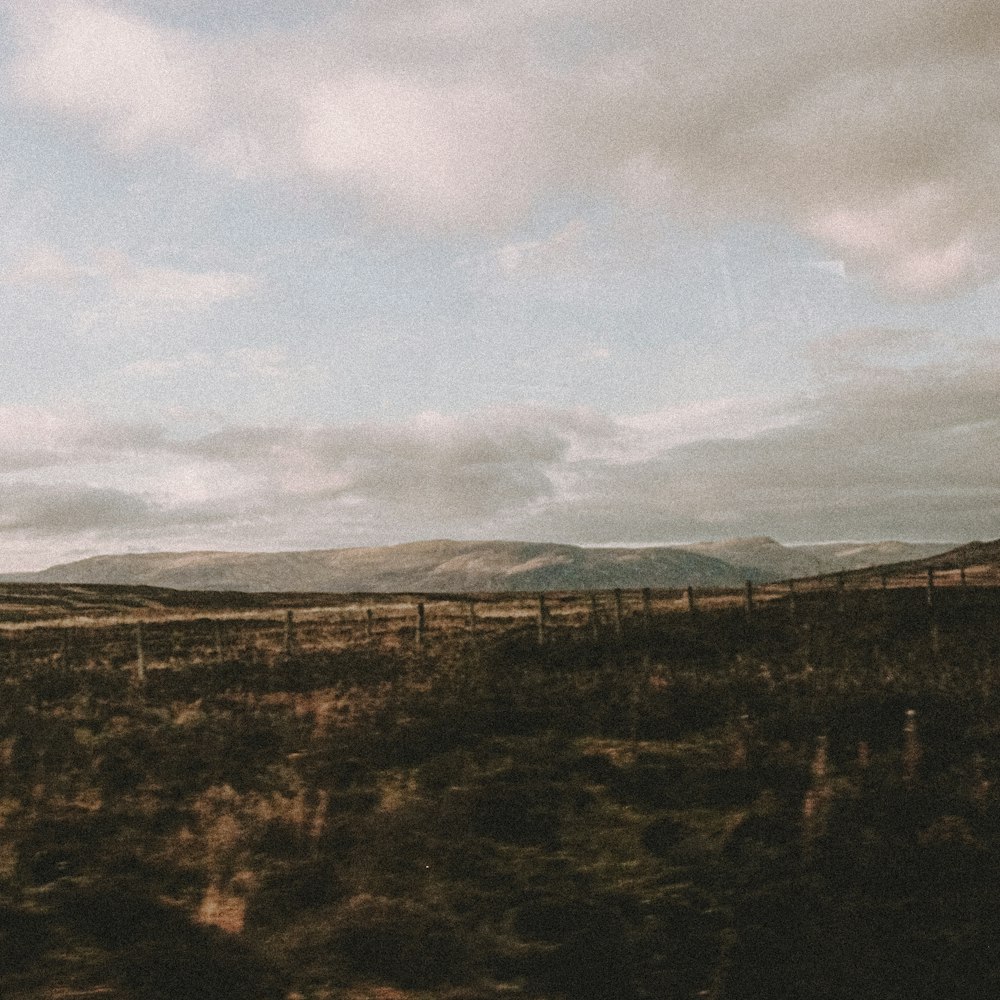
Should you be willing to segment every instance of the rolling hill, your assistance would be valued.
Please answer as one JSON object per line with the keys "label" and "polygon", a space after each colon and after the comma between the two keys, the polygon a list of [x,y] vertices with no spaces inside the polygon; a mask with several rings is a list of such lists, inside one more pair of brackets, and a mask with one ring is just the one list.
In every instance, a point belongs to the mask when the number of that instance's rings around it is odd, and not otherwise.
{"label": "rolling hill", "polygon": [[210,591],[276,592],[440,592],[558,590],[653,587],[732,587],[749,578],[759,582],[821,574],[904,559],[919,559],[950,549],[950,545],[891,542],[785,546],[770,538],[751,538],[684,546],[636,548],[593,548],[547,543],[496,541],[485,542],[431,541],[383,547],[281,552],[170,552],[97,556],[32,573],[8,574],[1,579],[10,582],[144,586]]}
{"label": "rolling hill", "polygon": [[212,552],[156,553],[96,557],[6,579],[23,582],[140,585],[196,590],[380,592],[428,592],[503,591],[629,587],[718,586],[738,585],[742,575],[727,563],[712,557],[670,548],[626,549],[594,549],[541,543],[433,541],[386,547],[267,553]]}
{"label": "rolling hill", "polygon": [[766,535],[681,546],[687,551],[720,559],[738,569],[744,577],[767,580],[809,577],[937,556],[954,548],[956,543],[944,542],[917,543],[893,541],[867,542],[838,542],[798,545],[784,545]]}
{"label": "rolling hill", "polygon": [[924,579],[929,568],[942,575],[937,578],[942,582],[958,579],[962,570],[969,582],[994,585],[1000,582],[1000,539],[987,542],[974,541],[952,548],[945,552],[857,569],[847,577],[855,586],[872,586],[884,575],[895,580],[906,579],[913,583]]}

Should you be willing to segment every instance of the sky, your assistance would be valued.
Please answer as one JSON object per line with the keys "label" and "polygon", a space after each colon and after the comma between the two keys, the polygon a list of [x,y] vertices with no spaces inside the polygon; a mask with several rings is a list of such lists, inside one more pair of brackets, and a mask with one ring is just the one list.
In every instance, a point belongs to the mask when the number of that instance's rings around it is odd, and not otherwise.
{"label": "sky", "polygon": [[372,545],[445,537],[645,545],[764,534],[786,542],[894,538],[959,541],[1000,537],[1000,13],[996,0],[831,0],[284,0],[0,0],[0,570],[27,570],[98,553],[198,549],[272,550]]}

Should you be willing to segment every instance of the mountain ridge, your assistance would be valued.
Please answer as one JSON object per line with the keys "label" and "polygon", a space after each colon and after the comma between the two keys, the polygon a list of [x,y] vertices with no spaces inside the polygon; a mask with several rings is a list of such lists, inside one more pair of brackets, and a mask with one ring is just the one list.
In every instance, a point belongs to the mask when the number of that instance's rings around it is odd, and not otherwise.
{"label": "mountain ridge", "polygon": [[139,585],[189,590],[264,592],[453,592],[557,590],[653,587],[733,587],[748,579],[761,582],[864,568],[885,563],[936,557],[953,549],[955,543],[849,542],[788,547],[765,535],[746,538],[681,545],[642,547],[588,547],[547,542],[430,540],[389,546],[266,552],[206,550],[98,555],[33,572],[0,575],[2,582]]}

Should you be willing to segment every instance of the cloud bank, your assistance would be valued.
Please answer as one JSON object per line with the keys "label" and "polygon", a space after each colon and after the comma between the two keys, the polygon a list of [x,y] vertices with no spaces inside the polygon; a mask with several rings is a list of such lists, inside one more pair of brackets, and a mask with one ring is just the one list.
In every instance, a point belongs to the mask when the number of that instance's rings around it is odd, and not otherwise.
{"label": "cloud bank", "polygon": [[[258,183],[301,180],[353,196],[383,223],[503,232],[551,197],[595,195],[681,217],[711,221],[736,217],[777,221],[795,227],[901,298],[944,295],[996,277],[1000,257],[1000,73],[1000,7],[988,0],[887,0],[876,5],[814,3],[809,0],[682,0],[678,2],[578,0],[423,0],[302,7],[310,22],[263,16],[261,6],[248,6],[244,24],[213,34],[199,29],[198,10],[217,15],[217,4],[172,5],[86,0],[7,0],[14,53],[6,72],[13,95],[27,106],[92,131],[116,154],[140,157],[166,148],[183,150],[200,167]],[[540,249],[513,245],[504,259],[512,267]]]}
{"label": "cloud bank", "polygon": [[[966,346],[916,331],[858,331],[816,350],[817,391],[778,400],[732,399],[705,404],[694,420],[691,406],[624,419],[587,410],[532,406],[508,407],[452,416],[425,414],[404,424],[231,426],[184,439],[156,425],[105,422],[94,415],[11,408],[0,411],[1,535],[12,558],[36,566],[71,555],[110,550],[199,548],[276,549],[383,543],[430,537],[547,539],[589,543],[652,543],[770,533],[794,542],[841,537],[984,538],[1000,535],[1000,351],[995,342]],[[915,364],[916,347],[930,356]]]}

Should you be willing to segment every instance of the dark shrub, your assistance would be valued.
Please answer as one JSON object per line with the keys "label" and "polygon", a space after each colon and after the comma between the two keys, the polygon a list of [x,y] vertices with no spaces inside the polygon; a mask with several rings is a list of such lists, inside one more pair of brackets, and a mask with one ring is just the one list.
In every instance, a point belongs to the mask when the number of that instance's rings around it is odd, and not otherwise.
{"label": "dark shrub", "polygon": [[643,832],[641,839],[643,846],[652,854],[657,857],[666,857],[684,838],[688,832],[686,824],[670,817],[662,817],[650,823]]}
{"label": "dark shrub", "polygon": [[542,787],[514,787],[502,785],[480,789],[471,799],[471,825],[474,832],[498,841],[523,846],[555,847],[559,825],[559,817],[551,802],[551,795]]}
{"label": "dark shrub", "polygon": [[407,988],[427,988],[461,980],[466,953],[457,925],[449,916],[412,901],[364,894],[353,897],[337,912],[332,943],[345,957],[357,974],[374,979],[390,981]]}
{"label": "dark shrub", "polygon": [[10,973],[18,971],[34,959],[38,958],[48,945],[50,933],[45,920],[42,916],[25,912],[9,906],[0,906],[0,970]]}
{"label": "dark shrub", "polygon": [[530,985],[544,993],[553,992],[587,1000],[611,1000],[632,996],[635,963],[630,957],[626,943],[624,925],[619,913],[610,906],[588,901],[547,898],[527,904],[516,916],[515,925],[519,933],[556,946],[537,952],[527,971]]}
{"label": "dark shrub", "polygon": [[343,886],[338,874],[338,865],[330,859],[321,859],[289,864],[272,870],[264,877],[258,890],[253,894],[247,914],[247,922],[253,925],[280,926],[295,918],[300,911],[318,908],[334,903],[344,896]]}

